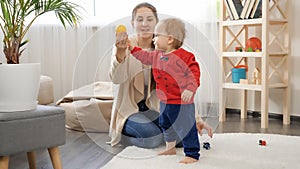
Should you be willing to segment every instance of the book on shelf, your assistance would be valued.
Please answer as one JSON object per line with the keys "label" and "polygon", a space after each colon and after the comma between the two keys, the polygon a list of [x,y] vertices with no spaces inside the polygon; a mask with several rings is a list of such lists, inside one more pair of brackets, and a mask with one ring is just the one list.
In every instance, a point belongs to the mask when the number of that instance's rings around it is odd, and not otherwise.
{"label": "book on shelf", "polygon": [[233,16],[234,20],[236,20],[240,19],[240,15],[243,9],[243,6],[241,0],[227,0],[229,6]]}
{"label": "book on shelf", "polygon": [[251,1],[248,8],[245,16],[244,19],[249,19],[250,17],[250,15],[253,10],[253,6],[257,0],[249,0]]}
{"label": "book on shelf", "polygon": [[240,15],[240,18],[243,18],[241,19],[245,18],[246,13],[250,3],[252,0],[244,0],[243,10],[242,11]]}
{"label": "book on shelf", "polygon": [[231,20],[234,20],[233,15],[231,11],[230,7],[227,0],[224,0],[224,1],[228,15]]}
{"label": "book on shelf", "polygon": [[253,9],[250,15],[250,18],[260,18],[262,14],[262,0],[256,0],[255,5],[254,3]]}

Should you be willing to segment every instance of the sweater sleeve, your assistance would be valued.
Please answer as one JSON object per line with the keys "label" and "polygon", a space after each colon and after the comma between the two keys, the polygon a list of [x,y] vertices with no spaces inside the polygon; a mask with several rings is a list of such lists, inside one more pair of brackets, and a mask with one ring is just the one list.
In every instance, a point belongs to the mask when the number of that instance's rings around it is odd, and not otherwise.
{"label": "sweater sleeve", "polygon": [[188,72],[186,73],[189,77],[187,78],[189,79],[187,89],[194,92],[195,93],[197,89],[200,85],[200,67],[198,63],[195,59],[195,57],[194,55],[190,53],[190,57],[189,55],[187,62],[188,68],[186,71]]}
{"label": "sweater sleeve", "polygon": [[128,76],[129,67],[128,64],[128,59],[130,54],[129,51],[126,51],[126,55],[125,59],[121,63],[117,61],[116,56],[116,48],[114,44],[112,52],[111,65],[109,72],[109,76],[111,80],[114,84],[120,84],[127,80]]}
{"label": "sweater sleeve", "polygon": [[137,59],[140,60],[143,64],[148,65],[152,65],[154,59],[157,54],[157,52],[155,51],[148,51],[141,49],[143,48],[137,47],[136,46],[131,50],[131,54]]}

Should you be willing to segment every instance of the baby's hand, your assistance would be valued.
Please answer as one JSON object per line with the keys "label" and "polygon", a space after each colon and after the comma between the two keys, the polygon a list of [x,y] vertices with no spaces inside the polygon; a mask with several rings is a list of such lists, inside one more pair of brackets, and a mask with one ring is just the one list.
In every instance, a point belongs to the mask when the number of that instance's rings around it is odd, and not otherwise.
{"label": "baby's hand", "polygon": [[213,132],[211,127],[206,123],[202,121],[200,121],[196,123],[196,127],[198,131],[198,132],[200,135],[201,137],[203,134],[203,130],[204,128],[207,132],[208,136],[212,138],[213,136]]}
{"label": "baby's hand", "polygon": [[194,93],[192,91],[188,90],[184,90],[181,95],[181,99],[185,102],[189,102],[191,99]]}
{"label": "baby's hand", "polygon": [[127,42],[127,46],[129,51],[133,51],[131,50],[135,47],[131,45],[131,42],[128,38]]}

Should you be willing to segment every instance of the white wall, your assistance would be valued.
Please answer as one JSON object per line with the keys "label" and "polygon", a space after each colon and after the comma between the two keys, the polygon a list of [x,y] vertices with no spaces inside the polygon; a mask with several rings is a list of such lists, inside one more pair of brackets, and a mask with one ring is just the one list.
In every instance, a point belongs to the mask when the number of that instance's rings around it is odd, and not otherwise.
{"label": "white wall", "polygon": [[300,9],[300,1],[298,0],[291,0],[290,24],[290,28],[291,32],[290,31],[291,39],[291,56],[290,60],[291,74],[290,78],[291,92],[291,114],[300,116],[300,106],[299,102],[300,96],[300,23],[299,19],[300,13],[299,7]]}
{"label": "white wall", "polygon": [[[289,24],[290,28],[291,48],[291,53],[289,62],[289,68],[290,72],[289,72],[291,96],[290,99],[290,110],[291,115],[300,116],[300,106],[299,102],[300,94],[300,49],[299,44],[300,46],[300,24],[298,16],[300,15],[300,9],[299,11],[300,4],[300,0],[290,0],[290,13],[289,20],[290,18]],[[280,89],[273,89],[268,93],[270,94],[269,101],[269,112],[274,113],[282,114],[282,103],[283,91]],[[253,93],[255,92],[250,91],[248,99],[248,106],[250,110],[254,110],[259,111],[260,109],[260,92]],[[230,91],[230,99],[227,99],[227,104],[229,108],[239,108],[240,103],[239,92],[237,91]]]}
{"label": "white wall", "polygon": [[[290,13],[289,17],[290,21],[289,22],[290,29],[291,47],[291,51],[289,63],[290,86],[291,94],[290,105],[291,115],[300,116],[300,105],[299,103],[300,93],[300,47],[299,49],[300,41],[300,30],[299,32],[300,24],[298,16],[299,17],[300,13],[299,9],[300,5],[300,1],[298,0],[290,0]],[[269,101],[270,105],[269,107],[269,111],[273,113],[282,113],[282,90],[271,90],[270,93]]]}
{"label": "white wall", "polygon": [[[57,26],[44,26],[39,31],[37,27],[34,27],[29,34],[30,42],[26,49],[22,59],[26,62],[40,62],[42,65],[42,73],[50,76],[54,79],[55,101],[62,97],[78,85],[87,84],[94,81],[96,76],[100,73],[105,74],[107,72],[95,72],[95,68],[101,64],[104,60],[97,57],[101,56],[105,56],[104,59],[107,64],[103,64],[102,66],[108,67],[110,54],[109,53],[112,43],[110,34],[99,32],[99,28],[91,27],[84,29],[70,29],[64,30],[56,25]],[[298,14],[300,15],[300,0],[290,0],[290,24],[291,46],[290,69],[291,103],[291,115],[300,116],[300,105],[298,100],[300,96],[300,46],[299,48],[300,40],[300,23],[297,18]],[[277,92],[270,92],[270,112],[275,113],[281,113],[281,90]],[[230,99],[228,99],[228,106],[231,108],[238,108],[240,99],[235,95],[230,95]],[[259,110],[259,98],[256,94],[257,99],[249,98],[250,109]],[[75,73],[84,80],[74,86],[74,80],[76,83]],[[78,73],[73,70],[79,70],[81,65],[89,68],[84,72]],[[54,43],[49,40],[50,38],[58,40]],[[96,61],[91,58],[91,56],[96,54]],[[5,62],[5,59],[1,55],[0,61]],[[211,74],[212,77],[218,77],[218,72],[215,75]],[[113,28],[107,32],[113,33]],[[94,39],[89,39],[93,36],[98,36]],[[213,67],[218,63],[212,63]],[[104,51],[104,53],[100,53],[100,51]],[[108,39],[106,39],[102,37],[107,37]],[[83,47],[87,45],[90,47]],[[2,51],[2,45],[0,48]],[[102,78],[107,79],[107,77]]]}

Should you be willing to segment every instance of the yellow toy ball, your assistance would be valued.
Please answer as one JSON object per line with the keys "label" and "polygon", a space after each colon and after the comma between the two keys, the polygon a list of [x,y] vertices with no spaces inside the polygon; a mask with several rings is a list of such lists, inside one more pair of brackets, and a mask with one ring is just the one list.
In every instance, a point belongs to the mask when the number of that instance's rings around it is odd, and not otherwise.
{"label": "yellow toy ball", "polygon": [[128,31],[126,30],[126,26],[124,25],[118,25],[116,29],[116,33],[120,33]]}

